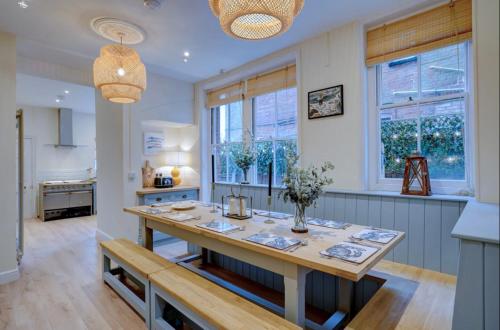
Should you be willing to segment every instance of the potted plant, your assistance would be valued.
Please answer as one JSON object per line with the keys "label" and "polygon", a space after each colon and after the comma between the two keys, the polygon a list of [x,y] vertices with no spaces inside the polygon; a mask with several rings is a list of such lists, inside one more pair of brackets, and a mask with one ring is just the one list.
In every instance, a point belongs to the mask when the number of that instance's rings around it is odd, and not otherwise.
{"label": "potted plant", "polygon": [[256,155],[254,139],[252,134],[248,133],[250,137],[250,141],[246,138],[242,141],[244,142],[236,144],[232,144],[230,148],[230,154],[236,166],[242,170],[244,178],[242,184],[249,184],[247,177],[249,168],[255,163],[256,159]]}
{"label": "potted plant", "polygon": [[327,172],[334,169],[332,162],[326,162],[319,168],[312,166],[305,168],[300,168],[297,163],[300,156],[288,152],[286,156],[287,167],[283,182],[285,189],[280,193],[280,197],[286,202],[290,201],[295,204],[295,210],[294,225],[291,230],[297,233],[304,233],[308,232],[306,216],[306,209],[312,205],[316,206],[316,201],[322,192],[324,187],[333,183],[333,180],[326,175]]}

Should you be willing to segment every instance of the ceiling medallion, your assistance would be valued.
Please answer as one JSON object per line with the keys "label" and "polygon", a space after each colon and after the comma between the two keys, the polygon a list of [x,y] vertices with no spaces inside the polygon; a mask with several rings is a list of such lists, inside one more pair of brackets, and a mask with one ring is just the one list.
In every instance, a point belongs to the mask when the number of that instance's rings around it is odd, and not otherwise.
{"label": "ceiling medallion", "polygon": [[300,12],[304,4],[304,0],[208,0],[211,9],[214,15],[218,17],[222,28],[225,33],[235,38],[249,40],[256,40],[269,38],[285,32],[291,27],[295,18]]}
{"label": "ceiling medallion", "polygon": [[116,18],[108,17],[97,17],[91,21],[90,25],[93,31],[102,37],[115,42],[116,43],[122,43],[128,45],[132,45],[141,43],[146,39],[146,34],[144,30],[138,26],[132,23],[122,20]]}
{"label": "ceiling medallion", "polygon": [[104,37],[120,43],[116,44],[107,45],[101,48],[100,55],[94,62],[93,68],[94,82],[95,87],[101,90],[103,98],[115,103],[133,103],[139,101],[146,88],[147,83],[146,70],[138,53],[133,49],[122,44],[126,43],[131,44],[136,44],[144,40],[144,35],[138,27],[128,22],[120,21],[120,24],[115,24],[118,20],[113,21],[114,26],[99,23],[94,25],[99,19],[94,19],[91,24],[94,30],[99,34]]}

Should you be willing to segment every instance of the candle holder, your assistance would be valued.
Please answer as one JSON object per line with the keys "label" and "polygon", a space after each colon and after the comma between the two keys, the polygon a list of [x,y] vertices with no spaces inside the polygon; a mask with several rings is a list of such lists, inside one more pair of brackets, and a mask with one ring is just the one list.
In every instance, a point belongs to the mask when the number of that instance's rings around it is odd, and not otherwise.
{"label": "candle holder", "polygon": [[271,211],[272,197],[270,196],[269,195],[267,199],[268,213],[268,219],[265,220],[264,223],[269,224],[274,224],[275,222],[275,221],[271,219]]}
{"label": "candle holder", "polygon": [[211,191],[212,206],[212,210],[210,210],[210,213],[217,213],[215,201],[215,184],[216,183],[212,182]]}
{"label": "candle holder", "polygon": [[[240,195],[238,196],[234,195],[222,196],[222,214],[224,217],[231,218],[239,220],[244,220],[252,218],[253,210],[253,198]],[[226,206],[226,200],[228,204]]]}

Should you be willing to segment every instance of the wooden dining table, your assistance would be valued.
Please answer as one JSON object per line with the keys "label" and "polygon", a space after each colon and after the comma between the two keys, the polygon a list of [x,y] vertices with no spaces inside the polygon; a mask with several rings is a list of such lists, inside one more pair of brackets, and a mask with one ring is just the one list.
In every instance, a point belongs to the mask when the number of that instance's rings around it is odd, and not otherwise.
{"label": "wooden dining table", "polygon": [[[286,319],[304,327],[305,323],[305,296],[306,276],[310,271],[315,270],[334,275],[339,278],[339,304],[338,309],[348,315],[351,311],[352,301],[354,292],[353,283],[360,280],[389,252],[404,238],[405,232],[397,232],[397,236],[386,244],[380,244],[364,241],[359,243],[380,248],[376,253],[360,264],[355,263],[335,258],[326,258],[319,253],[338,243],[352,241],[351,236],[368,227],[353,224],[344,229],[335,229],[319,226],[309,225],[309,232],[305,234],[295,234],[290,230],[294,218],[284,219],[273,219],[273,224],[266,223],[267,217],[256,215],[246,220],[239,220],[223,217],[219,208],[216,213],[211,213],[212,208],[209,204],[197,203],[193,209],[180,212],[187,213],[199,219],[181,222],[168,219],[168,213],[152,214],[145,212],[150,206],[125,207],[124,211],[139,216],[140,222],[140,231],[143,238],[141,244],[150,250],[153,250],[153,230],[160,231],[199,246],[259,267],[281,275],[284,279],[285,315]],[[251,242],[244,239],[256,233],[269,233],[292,238],[297,238],[302,241],[307,240],[307,245],[301,246],[292,252],[280,250]],[[208,222],[218,220],[238,225],[245,229],[223,234],[196,226]],[[169,210],[169,205],[162,208]]]}

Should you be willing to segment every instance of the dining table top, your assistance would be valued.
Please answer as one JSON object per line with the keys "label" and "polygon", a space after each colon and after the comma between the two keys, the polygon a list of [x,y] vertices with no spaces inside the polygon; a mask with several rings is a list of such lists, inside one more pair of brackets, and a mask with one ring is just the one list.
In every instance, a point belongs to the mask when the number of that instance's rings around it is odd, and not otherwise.
{"label": "dining table top", "polygon": [[[197,217],[193,220],[183,222],[168,219],[169,213],[151,214],[146,212],[151,206],[140,206],[124,208],[125,212],[130,213],[151,221],[159,222],[167,225],[228,244],[242,248],[283,261],[327,273],[354,281],[358,281],[405,237],[405,232],[396,231],[397,235],[390,242],[383,244],[364,240],[358,244],[379,248],[378,251],[363,262],[359,264],[341,259],[322,256],[320,252],[342,242],[355,242],[351,237],[362,230],[372,227],[350,224],[346,229],[335,229],[309,224],[307,233],[298,234],[291,231],[293,223],[293,217],[286,219],[271,219],[275,222],[271,224],[265,222],[269,217],[253,214],[252,218],[245,220],[238,220],[222,216],[221,210],[217,208],[217,213],[211,213],[212,205],[204,203],[195,203],[195,208],[188,210],[178,211]],[[289,238],[294,238],[307,241],[307,245],[303,245],[296,249],[284,250],[277,249],[245,240],[249,236],[258,233],[269,233]],[[196,226],[214,220],[227,222],[244,228],[244,230],[239,230],[228,233],[220,233]],[[171,212],[170,206],[159,207],[165,211]]]}

